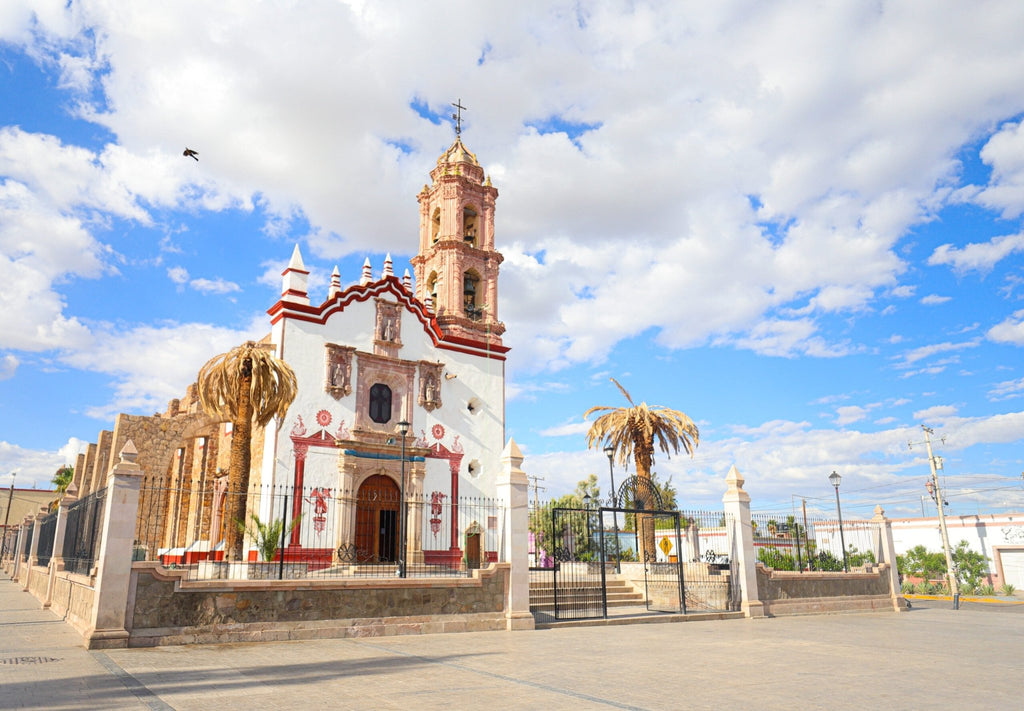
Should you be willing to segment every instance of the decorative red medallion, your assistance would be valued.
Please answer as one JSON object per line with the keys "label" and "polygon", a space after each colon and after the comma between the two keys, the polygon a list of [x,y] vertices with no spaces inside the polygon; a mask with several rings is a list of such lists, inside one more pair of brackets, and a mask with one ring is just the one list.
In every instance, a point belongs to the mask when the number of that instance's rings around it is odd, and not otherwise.
{"label": "decorative red medallion", "polygon": [[317,423],[322,427],[326,428],[332,421],[332,417],[330,413],[326,410],[320,410],[316,416]]}
{"label": "decorative red medallion", "polygon": [[445,433],[444,427],[440,424],[435,424],[432,428],[432,434],[436,440],[440,440],[444,437]]}

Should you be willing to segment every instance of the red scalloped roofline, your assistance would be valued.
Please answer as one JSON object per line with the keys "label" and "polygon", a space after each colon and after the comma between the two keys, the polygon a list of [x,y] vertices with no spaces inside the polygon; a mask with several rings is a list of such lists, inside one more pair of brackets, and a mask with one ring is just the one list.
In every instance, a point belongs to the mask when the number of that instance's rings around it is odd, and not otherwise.
{"label": "red scalloped roofline", "polygon": [[319,306],[315,306],[279,300],[267,311],[273,325],[282,319],[288,318],[322,325],[334,314],[342,311],[352,302],[362,302],[389,292],[420,321],[425,333],[430,336],[435,347],[505,361],[505,355],[511,348],[501,345],[490,345],[486,342],[445,335],[434,317],[428,314],[425,306],[414,296],[405,290],[398,278],[392,275],[365,285],[357,284],[350,286]]}

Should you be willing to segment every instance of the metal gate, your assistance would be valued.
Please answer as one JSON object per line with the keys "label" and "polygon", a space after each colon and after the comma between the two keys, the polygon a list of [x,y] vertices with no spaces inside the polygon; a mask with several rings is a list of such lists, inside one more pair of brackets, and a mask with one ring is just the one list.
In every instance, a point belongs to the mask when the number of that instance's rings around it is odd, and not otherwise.
{"label": "metal gate", "polygon": [[646,509],[641,500],[633,499],[624,506],[592,508],[552,508],[549,539],[553,541],[551,577],[554,619],[561,620],[607,618],[609,614],[609,591],[614,586],[639,588],[642,583],[643,605],[647,612],[677,613],[738,610],[738,602],[731,522],[720,512],[687,512]]}

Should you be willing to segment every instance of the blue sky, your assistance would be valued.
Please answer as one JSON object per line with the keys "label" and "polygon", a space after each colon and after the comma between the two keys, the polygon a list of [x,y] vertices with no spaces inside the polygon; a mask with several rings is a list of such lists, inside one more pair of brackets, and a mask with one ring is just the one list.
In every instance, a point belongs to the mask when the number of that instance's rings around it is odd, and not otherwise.
{"label": "blue sky", "polygon": [[[695,458],[658,456],[655,471],[672,479],[686,508],[717,507],[730,465],[741,469],[758,510],[787,509],[802,498],[825,511],[831,506],[830,471],[843,474],[844,513],[869,516],[877,503],[893,516],[921,514],[927,466],[921,424],[934,428],[952,513],[1024,511],[1024,226],[1024,51],[1020,2],[912,3],[622,3],[524,2],[508,8],[458,2],[373,4],[311,0],[298,11],[291,3],[192,3],[15,2],[0,8],[0,484],[39,485],[121,412],[154,413],[183,391],[205,359],[269,329],[266,317],[294,243],[303,249],[314,299],[325,297],[332,267],[354,283],[367,256],[378,274],[389,251],[400,274],[417,245],[417,192],[453,135],[450,101],[464,104],[464,138],[498,187],[497,242],[503,255],[500,314],[509,330],[507,429],[528,456],[523,468],[544,478],[545,495],[564,493],[591,471],[607,483],[607,461],[585,447],[583,410],[622,403],[613,376],[638,400],[685,410],[701,427]],[[185,145],[200,151],[198,163],[181,155]]]}

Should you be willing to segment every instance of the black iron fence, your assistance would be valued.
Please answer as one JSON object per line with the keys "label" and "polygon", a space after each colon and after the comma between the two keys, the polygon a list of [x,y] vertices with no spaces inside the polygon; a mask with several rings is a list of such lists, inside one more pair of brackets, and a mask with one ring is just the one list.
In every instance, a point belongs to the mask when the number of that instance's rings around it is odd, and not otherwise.
{"label": "black iron fence", "polygon": [[2,549],[2,553],[0,553],[0,558],[6,559],[15,557],[16,553],[18,527],[10,527],[5,529],[1,545]]}
{"label": "black iron fence", "polygon": [[876,562],[874,551],[877,547],[878,526],[870,521],[836,519],[759,513],[752,516],[753,539],[758,562],[776,570],[840,572]]}
{"label": "black iron fence", "polygon": [[37,546],[37,565],[45,567],[49,565],[52,555],[54,544],[57,519],[57,513],[53,512],[41,519],[39,525],[39,542]]}
{"label": "black iron fence", "polygon": [[65,570],[80,574],[89,574],[99,553],[102,523],[107,495],[107,490],[104,488],[86,496],[68,506],[62,553]]}
{"label": "black iron fence", "polygon": [[[463,497],[453,501],[444,494],[407,495],[404,507],[398,487],[389,479],[373,477],[356,492],[326,487],[254,486],[242,495],[218,485],[190,488],[167,488],[148,481],[142,484],[133,559],[159,561],[166,567],[187,570],[187,579],[304,579],[358,577],[408,577],[465,575],[503,557],[505,505],[492,499]],[[241,540],[240,550],[228,551],[229,532]],[[244,518],[232,516],[231,511],[245,511]]]}
{"label": "black iron fence", "polygon": [[24,563],[28,561],[31,549],[31,542],[33,534],[32,525],[25,527],[21,550],[21,558]]}

